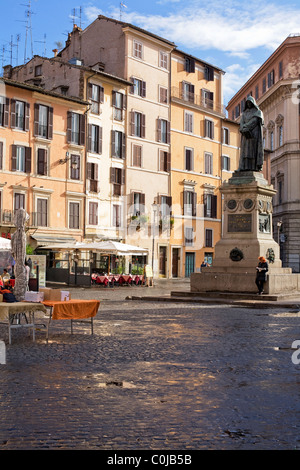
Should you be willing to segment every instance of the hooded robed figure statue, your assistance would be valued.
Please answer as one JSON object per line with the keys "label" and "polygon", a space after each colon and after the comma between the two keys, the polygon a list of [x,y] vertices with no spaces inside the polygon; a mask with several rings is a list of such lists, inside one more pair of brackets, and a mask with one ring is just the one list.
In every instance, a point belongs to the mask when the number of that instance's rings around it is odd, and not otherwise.
{"label": "hooded robed figure statue", "polygon": [[251,96],[249,96],[246,101],[244,111],[241,117],[240,124],[241,142],[239,168],[238,171],[261,171],[263,166],[264,159],[263,138],[263,127],[264,121],[263,114],[256,103],[255,99]]}

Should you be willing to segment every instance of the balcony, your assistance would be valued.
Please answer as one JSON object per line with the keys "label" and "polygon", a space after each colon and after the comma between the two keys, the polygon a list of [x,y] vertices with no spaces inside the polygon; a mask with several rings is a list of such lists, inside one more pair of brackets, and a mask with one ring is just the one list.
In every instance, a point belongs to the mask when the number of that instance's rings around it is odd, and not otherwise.
{"label": "balcony", "polygon": [[173,102],[177,102],[186,106],[190,106],[195,107],[206,112],[210,111],[217,114],[221,115],[223,118],[226,114],[226,109],[225,105],[221,104],[202,96],[191,93],[186,93],[188,92],[183,91],[177,87],[171,87],[171,99]]}
{"label": "balcony", "polygon": [[[14,227],[14,215],[15,211],[7,210],[3,210],[1,211],[0,212],[0,224],[2,227],[5,226],[7,227],[12,226]],[[36,227],[38,226],[37,219],[37,212],[33,212],[28,214],[29,215],[29,219],[26,223],[27,227]]]}

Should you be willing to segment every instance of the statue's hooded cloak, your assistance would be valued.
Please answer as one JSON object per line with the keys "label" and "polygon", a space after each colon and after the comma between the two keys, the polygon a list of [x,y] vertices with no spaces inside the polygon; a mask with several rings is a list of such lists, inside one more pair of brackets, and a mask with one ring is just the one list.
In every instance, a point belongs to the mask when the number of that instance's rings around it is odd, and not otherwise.
{"label": "statue's hooded cloak", "polygon": [[[241,144],[239,170],[242,171],[261,171],[264,159],[263,138],[263,127],[264,121],[263,114],[256,103],[255,99],[251,96],[249,96],[246,101],[245,108],[240,121]],[[249,103],[253,105],[249,107]]]}

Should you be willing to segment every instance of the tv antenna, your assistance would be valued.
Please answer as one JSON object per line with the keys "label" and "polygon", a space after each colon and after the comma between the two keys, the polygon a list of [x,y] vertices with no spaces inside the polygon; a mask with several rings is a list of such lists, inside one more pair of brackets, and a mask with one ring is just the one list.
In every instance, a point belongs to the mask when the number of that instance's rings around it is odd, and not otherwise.
{"label": "tv antenna", "polygon": [[29,59],[27,56],[27,44],[28,36],[30,36],[31,54],[31,59],[33,56],[33,46],[32,27],[32,15],[33,13],[31,9],[31,0],[28,0],[28,4],[21,4],[26,7],[28,8],[25,12],[27,18],[26,23],[26,31],[25,44],[24,59],[24,63]]}
{"label": "tv antenna", "polygon": [[127,7],[121,0],[120,5],[120,21],[122,21],[122,15],[124,11],[124,8],[128,8]]}
{"label": "tv antenna", "polygon": [[35,41],[33,42],[40,43],[44,44],[44,50],[43,54],[45,58],[46,56],[46,34],[44,34],[44,40],[42,41]]}

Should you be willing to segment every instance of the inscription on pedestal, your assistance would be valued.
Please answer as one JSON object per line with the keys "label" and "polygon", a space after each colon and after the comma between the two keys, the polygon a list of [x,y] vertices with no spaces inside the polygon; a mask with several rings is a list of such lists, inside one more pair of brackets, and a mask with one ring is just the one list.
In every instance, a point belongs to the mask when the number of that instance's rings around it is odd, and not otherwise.
{"label": "inscription on pedestal", "polygon": [[252,214],[228,214],[228,232],[234,233],[235,232],[252,232]]}

